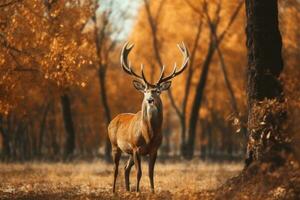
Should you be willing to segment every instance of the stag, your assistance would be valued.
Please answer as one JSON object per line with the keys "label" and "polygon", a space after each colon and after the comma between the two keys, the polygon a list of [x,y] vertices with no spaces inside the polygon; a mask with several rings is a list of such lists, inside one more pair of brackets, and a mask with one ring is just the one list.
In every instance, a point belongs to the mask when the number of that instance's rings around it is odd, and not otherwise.
{"label": "stag", "polygon": [[150,83],[145,77],[143,64],[141,67],[141,75],[137,74],[130,65],[128,61],[128,56],[134,45],[129,45],[126,43],[122,49],[121,56],[121,66],[126,73],[134,77],[133,84],[136,89],[144,94],[144,98],[142,103],[141,110],[135,114],[131,113],[125,113],[117,115],[110,123],[108,127],[108,133],[112,148],[112,154],[114,166],[113,192],[115,192],[116,181],[118,174],[118,169],[120,157],[122,152],[129,154],[129,158],[125,166],[124,170],[126,190],[129,191],[130,187],[129,177],[132,166],[135,165],[137,173],[137,178],[136,191],[139,192],[139,185],[142,174],[141,167],[141,156],[149,155],[149,176],[151,188],[151,191],[154,192],[154,183],[153,179],[154,169],[158,149],[162,142],[162,136],[163,108],[160,96],[161,92],[169,89],[171,85],[171,79],[180,74],[185,70],[188,64],[189,56],[188,50],[184,45],[184,43],[178,46],[183,56],[183,65],[177,70],[176,62],[173,71],[168,76],[164,76],[165,67],[163,65],[158,81],[154,84]]}

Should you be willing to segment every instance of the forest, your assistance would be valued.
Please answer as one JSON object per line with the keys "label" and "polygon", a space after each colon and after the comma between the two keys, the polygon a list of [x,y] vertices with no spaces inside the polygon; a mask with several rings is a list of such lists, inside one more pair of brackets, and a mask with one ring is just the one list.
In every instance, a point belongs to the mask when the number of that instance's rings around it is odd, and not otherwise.
{"label": "forest", "polygon": [[[300,28],[300,0],[270,0],[266,1],[252,0],[111,0],[0,0],[0,199],[300,199]],[[143,125],[145,114],[150,112],[149,93],[155,106],[161,100],[161,107],[155,109],[159,112],[148,125]],[[130,154],[124,150],[125,137],[130,138]],[[131,121],[125,117],[132,115],[120,113],[139,113]],[[132,138],[141,133],[142,142]],[[153,137],[162,140],[155,143]],[[151,128],[151,123],[157,125]]]}

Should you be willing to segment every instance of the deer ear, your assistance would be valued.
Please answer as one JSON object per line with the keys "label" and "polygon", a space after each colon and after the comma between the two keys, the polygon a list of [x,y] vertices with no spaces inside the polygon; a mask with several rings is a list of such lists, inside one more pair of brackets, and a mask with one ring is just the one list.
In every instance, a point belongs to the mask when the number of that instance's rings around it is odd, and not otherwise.
{"label": "deer ear", "polygon": [[133,80],[133,84],[135,88],[136,89],[142,92],[145,90],[145,85],[139,81],[135,80]]}
{"label": "deer ear", "polygon": [[171,85],[171,81],[166,81],[168,82],[164,82],[159,86],[159,90],[161,91],[168,90],[169,89]]}

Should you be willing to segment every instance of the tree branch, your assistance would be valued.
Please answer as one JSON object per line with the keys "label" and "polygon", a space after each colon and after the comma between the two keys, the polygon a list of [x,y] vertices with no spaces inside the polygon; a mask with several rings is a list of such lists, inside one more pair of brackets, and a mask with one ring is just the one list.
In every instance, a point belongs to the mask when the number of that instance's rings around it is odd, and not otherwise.
{"label": "tree branch", "polygon": [[[218,38],[218,42],[216,43],[220,43],[223,39],[226,34],[235,20],[237,16],[243,5],[244,1],[241,0],[231,16],[229,21],[226,27],[225,27],[223,31]],[[203,12],[198,8],[193,5],[189,0],[185,0],[185,1],[190,7],[194,12],[200,15],[203,15]],[[205,2],[204,0],[205,4],[207,4],[206,1]]]}
{"label": "tree branch", "polygon": [[[226,85],[231,99],[232,108],[234,112],[235,115],[238,116],[238,109],[235,96],[230,82],[228,78],[227,69],[226,71],[226,66],[222,53],[221,53],[219,45],[216,45],[216,49],[220,62],[221,70],[222,70],[225,82]],[[211,30],[212,35],[215,43],[217,44],[218,40],[217,34],[212,21],[209,15],[207,10],[205,10],[205,14],[207,18],[209,26]],[[233,15],[234,16],[236,16],[237,15],[235,11]],[[235,18],[231,18],[231,20],[233,19]],[[232,22],[231,23],[232,25]]]}

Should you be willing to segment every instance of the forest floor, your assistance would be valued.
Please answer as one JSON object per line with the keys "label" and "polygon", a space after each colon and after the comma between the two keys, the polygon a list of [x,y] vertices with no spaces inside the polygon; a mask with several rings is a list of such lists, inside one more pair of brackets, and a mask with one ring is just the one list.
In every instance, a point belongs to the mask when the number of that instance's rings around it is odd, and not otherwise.
{"label": "forest floor", "polygon": [[[151,194],[148,177],[147,163],[143,161],[143,175],[141,181],[140,193],[132,192],[126,192],[124,183],[123,168],[126,160],[121,160],[119,170],[119,176],[117,182],[117,190],[116,194],[112,194],[112,175],[113,165],[98,161],[88,162],[56,163],[44,163],[38,162],[18,164],[0,164],[0,199],[213,199],[214,194],[213,189],[215,189],[228,179],[238,174],[242,168],[242,163],[206,163],[196,160],[191,161],[161,162],[157,162],[155,170],[155,194]],[[131,175],[131,190],[133,190],[136,182],[134,166]]]}

